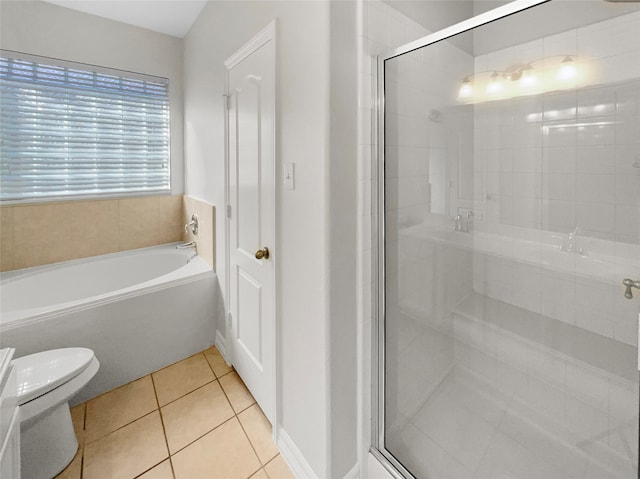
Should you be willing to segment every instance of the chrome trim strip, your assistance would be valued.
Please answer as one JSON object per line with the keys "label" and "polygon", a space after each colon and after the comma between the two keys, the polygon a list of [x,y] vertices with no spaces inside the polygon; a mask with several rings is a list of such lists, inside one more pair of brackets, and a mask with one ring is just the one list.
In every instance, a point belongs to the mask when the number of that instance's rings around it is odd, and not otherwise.
{"label": "chrome trim strip", "polygon": [[382,56],[382,60],[387,60],[458,34],[522,11],[552,0],[516,0],[508,4],[489,11],[443,29],[397,48]]}

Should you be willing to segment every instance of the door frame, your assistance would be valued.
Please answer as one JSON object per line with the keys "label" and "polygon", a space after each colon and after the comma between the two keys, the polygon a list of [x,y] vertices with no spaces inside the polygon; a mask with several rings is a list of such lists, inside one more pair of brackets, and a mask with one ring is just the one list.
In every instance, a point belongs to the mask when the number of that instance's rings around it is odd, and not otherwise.
{"label": "door frame", "polygon": [[230,195],[229,120],[229,73],[231,69],[268,42],[273,42],[273,59],[274,65],[272,118],[273,134],[272,142],[273,148],[273,183],[270,187],[273,195],[271,200],[274,207],[272,225],[274,234],[273,244],[269,246],[269,260],[272,264],[270,279],[273,287],[273,309],[271,313],[274,319],[273,341],[271,345],[273,351],[271,368],[273,372],[273,387],[271,394],[274,407],[273,413],[272,436],[276,439],[278,430],[280,378],[279,330],[278,309],[278,276],[277,272],[278,246],[278,222],[277,201],[278,193],[277,116],[277,24],[275,18],[232,55],[225,60],[225,81],[223,97],[224,123],[224,160],[225,182],[225,205],[224,209],[225,223],[225,319],[224,323],[225,343],[228,358],[233,366],[235,360],[233,350],[230,343],[231,325],[230,307],[231,275],[230,215],[231,201]]}

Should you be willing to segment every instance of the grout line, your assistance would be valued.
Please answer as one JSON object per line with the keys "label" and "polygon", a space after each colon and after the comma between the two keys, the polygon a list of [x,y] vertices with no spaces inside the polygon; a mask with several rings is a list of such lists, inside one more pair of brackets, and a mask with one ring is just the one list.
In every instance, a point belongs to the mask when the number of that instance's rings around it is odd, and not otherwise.
{"label": "grout line", "polygon": [[235,372],[237,374],[236,370],[232,367],[231,370],[220,376],[218,376],[218,380],[219,379],[228,375]]}
{"label": "grout line", "polygon": [[159,462],[154,464],[139,474],[135,475],[134,478],[135,479],[140,477],[156,467],[162,463],[168,460],[169,459],[168,457],[163,459]]}
{"label": "grout line", "polygon": [[[241,420],[238,413],[237,418],[239,423],[249,443],[261,466],[263,468],[264,464],[254,445]],[[255,470],[253,474],[255,474],[256,471]]]}
{"label": "grout line", "polygon": [[[224,374],[218,375],[214,369],[212,364],[211,363],[207,358],[205,353],[205,358],[209,366],[213,373],[216,377],[218,379],[230,373],[235,371],[236,370],[232,366],[228,365],[224,359],[215,346],[212,346],[206,350],[214,348],[218,353],[222,359],[225,364],[226,365],[230,368],[229,371],[225,372]],[[204,355],[204,350],[203,353]]]}
{"label": "grout line", "polygon": [[170,453],[171,458],[172,457],[176,455],[188,447],[204,437],[219,428],[219,427],[233,419],[234,419],[235,415],[225,420],[212,429],[201,435],[195,439],[184,446],[177,450],[173,453]]}
{"label": "grout line", "polygon": [[[140,416],[133,419],[127,423],[96,438],[90,441],[86,441],[86,434],[83,440],[83,444],[92,444],[105,437],[115,432],[120,430],[129,425],[157,411],[160,413],[159,407],[154,410],[147,412]],[[85,431],[86,433],[86,428]]]}
{"label": "grout line", "polygon": [[[202,353],[203,354],[208,365],[214,375],[214,377],[218,378],[218,376],[213,368],[212,364],[209,361],[206,355],[203,350]],[[207,348],[207,350],[213,348],[214,346],[209,347],[211,348]]]}
{"label": "grout line", "polygon": [[[242,380],[238,374],[238,379],[242,384],[245,389],[247,389],[253,400],[253,401],[250,405],[239,411],[236,411],[236,409],[233,404],[229,398],[229,396],[221,382],[218,380],[223,391],[232,409],[236,415],[237,415],[243,412],[254,405],[255,404],[257,404],[257,402]],[[228,372],[227,374],[230,374],[231,372],[235,372],[235,370]],[[222,375],[224,376],[223,377],[227,375]]]}
{"label": "grout line", "polygon": [[80,479],[83,479],[84,471],[84,457],[86,442],[86,427],[88,407],[88,401],[85,401],[84,404],[83,425],[82,442],[82,446],[80,462]]}
{"label": "grout line", "polygon": [[156,412],[158,412],[161,416],[159,409],[154,409],[154,410],[147,413],[135,419],[124,425],[117,428],[112,431],[97,438],[89,442],[84,442],[85,445],[89,444],[93,444],[98,441],[134,423]]}
{"label": "grout line", "polygon": [[266,476],[269,477],[265,470],[263,466],[260,467],[260,468],[251,474],[248,479],[252,479],[253,478],[261,471],[263,471]]}
{"label": "grout line", "polygon": [[[209,381],[182,395],[160,406],[161,405],[159,405],[159,409],[161,409],[173,403],[198,390],[203,388],[208,385],[212,384],[212,383],[217,381],[218,380],[214,378],[213,380]],[[159,400],[157,400],[158,404],[159,404]]]}
{"label": "grout line", "polygon": [[[171,451],[169,446],[168,441],[164,420],[160,406],[155,383],[154,379],[152,375],[150,375],[154,392],[154,394],[158,408],[158,412],[160,417],[162,428],[168,457],[169,459],[171,455]],[[172,463],[170,462],[172,473],[175,476]]]}

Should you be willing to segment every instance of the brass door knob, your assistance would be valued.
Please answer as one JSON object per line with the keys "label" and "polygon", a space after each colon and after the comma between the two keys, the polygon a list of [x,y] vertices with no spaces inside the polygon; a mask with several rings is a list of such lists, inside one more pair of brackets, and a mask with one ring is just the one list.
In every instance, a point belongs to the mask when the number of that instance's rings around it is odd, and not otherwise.
{"label": "brass door knob", "polygon": [[267,247],[266,246],[256,252],[255,254],[255,258],[259,260],[264,259],[268,259],[269,257],[269,251]]}

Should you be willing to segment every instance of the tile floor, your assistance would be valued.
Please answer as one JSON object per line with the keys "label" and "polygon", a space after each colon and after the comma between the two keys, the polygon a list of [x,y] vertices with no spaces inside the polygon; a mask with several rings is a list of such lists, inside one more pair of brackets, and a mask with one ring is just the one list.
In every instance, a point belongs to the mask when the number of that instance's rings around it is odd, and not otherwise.
{"label": "tile floor", "polygon": [[294,477],[272,440],[270,424],[236,372],[228,366],[215,348],[211,348],[74,407],[71,412],[79,443],[79,450],[70,465],[56,477],[62,479],[248,479],[290,479]]}

